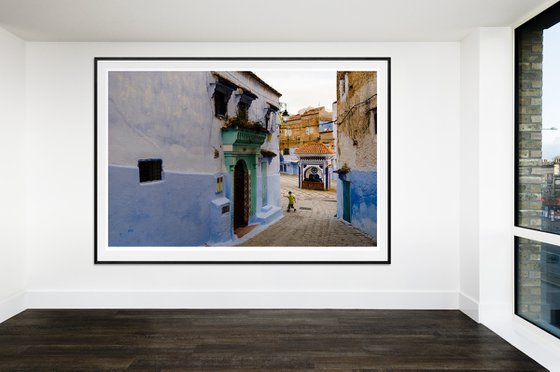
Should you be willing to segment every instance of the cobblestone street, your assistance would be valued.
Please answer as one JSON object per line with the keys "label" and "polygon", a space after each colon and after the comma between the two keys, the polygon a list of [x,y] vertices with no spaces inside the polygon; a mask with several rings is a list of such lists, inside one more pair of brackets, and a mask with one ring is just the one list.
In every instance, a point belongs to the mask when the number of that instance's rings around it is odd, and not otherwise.
{"label": "cobblestone street", "polygon": [[[336,197],[336,188],[328,191],[302,190],[297,187],[297,176],[289,175],[281,175],[282,207],[284,211],[284,217],[256,236],[244,242],[239,246],[371,246],[377,244],[372,238],[352,227],[340,221],[335,217],[337,208]],[[292,191],[296,198],[295,207],[297,211],[286,212],[288,201],[288,191]]]}

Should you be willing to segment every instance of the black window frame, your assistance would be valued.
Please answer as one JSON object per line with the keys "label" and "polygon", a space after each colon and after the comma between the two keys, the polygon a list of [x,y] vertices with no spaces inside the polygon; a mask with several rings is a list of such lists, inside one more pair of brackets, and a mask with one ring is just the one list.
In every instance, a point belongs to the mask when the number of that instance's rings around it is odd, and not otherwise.
{"label": "black window frame", "polygon": [[560,339],[558,335],[552,332],[548,329],[538,322],[523,314],[520,308],[521,289],[520,280],[521,282],[520,265],[522,260],[522,256],[520,247],[522,239],[528,239],[540,244],[551,245],[550,238],[560,236],[558,232],[544,230],[529,226],[521,225],[520,210],[520,194],[522,189],[520,182],[521,173],[520,168],[521,149],[520,142],[522,137],[520,127],[522,123],[521,116],[523,112],[522,107],[523,106],[521,92],[523,88],[521,74],[522,74],[521,67],[523,52],[522,44],[526,33],[537,31],[543,31],[555,25],[560,25],[560,3],[559,1],[542,12],[521,25],[515,29],[514,58],[515,73],[514,88],[514,181],[514,258],[514,314],[553,336]]}

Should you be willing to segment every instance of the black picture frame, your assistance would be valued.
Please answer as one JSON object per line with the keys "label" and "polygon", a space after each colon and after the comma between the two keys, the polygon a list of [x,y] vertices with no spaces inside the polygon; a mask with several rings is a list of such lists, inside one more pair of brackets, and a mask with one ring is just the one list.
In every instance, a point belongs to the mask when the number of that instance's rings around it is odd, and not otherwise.
{"label": "black picture frame", "polygon": [[[94,264],[101,264],[200,264],[291,264],[323,264],[375,264],[391,264],[391,57],[385,57],[252,57],[94,57],[94,64]],[[203,259],[199,260],[121,259],[108,259],[101,256],[99,251],[100,241],[99,237],[100,217],[99,204],[101,199],[99,193],[99,170],[106,165],[99,162],[100,148],[99,130],[101,125],[99,111],[101,104],[99,97],[100,92],[99,83],[101,75],[99,65],[106,62],[184,62],[190,62],[297,62],[312,62],[325,63],[352,62],[369,63],[380,62],[385,64],[386,86],[384,86],[386,99],[386,207],[385,216],[386,220],[386,239],[385,243],[386,255],[384,259],[380,260],[302,260],[296,259],[264,260],[260,259],[252,260],[241,259],[237,260],[207,260]]]}

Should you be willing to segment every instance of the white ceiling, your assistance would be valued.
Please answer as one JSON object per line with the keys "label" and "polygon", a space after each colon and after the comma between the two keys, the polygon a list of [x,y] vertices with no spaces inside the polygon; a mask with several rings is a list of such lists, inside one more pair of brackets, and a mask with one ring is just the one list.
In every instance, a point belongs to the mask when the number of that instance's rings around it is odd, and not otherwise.
{"label": "white ceiling", "polygon": [[32,41],[96,41],[195,42],[295,42],[299,41],[322,42],[414,41],[451,41],[460,40],[476,27],[495,26],[509,26],[534,10],[550,4],[551,0],[308,0],[73,0],[0,0],[0,26],[25,40]]}

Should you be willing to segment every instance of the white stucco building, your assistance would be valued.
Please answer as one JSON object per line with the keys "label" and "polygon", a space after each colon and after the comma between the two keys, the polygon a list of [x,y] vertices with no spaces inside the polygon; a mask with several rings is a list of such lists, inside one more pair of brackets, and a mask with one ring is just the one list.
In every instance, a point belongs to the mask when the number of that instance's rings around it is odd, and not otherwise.
{"label": "white stucco building", "polygon": [[281,215],[279,195],[278,127],[277,116],[280,93],[250,72],[172,71],[110,71],[108,93],[109,195],[109,246],[195,246],[226,242],[235,239],[234,228],[245,226],[250,223],[267,223]]}

